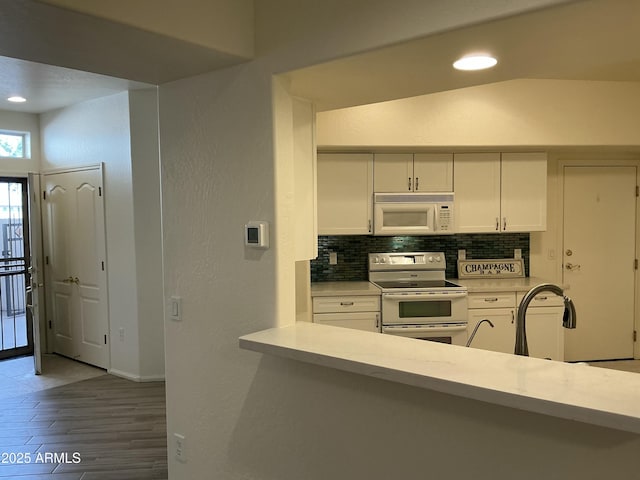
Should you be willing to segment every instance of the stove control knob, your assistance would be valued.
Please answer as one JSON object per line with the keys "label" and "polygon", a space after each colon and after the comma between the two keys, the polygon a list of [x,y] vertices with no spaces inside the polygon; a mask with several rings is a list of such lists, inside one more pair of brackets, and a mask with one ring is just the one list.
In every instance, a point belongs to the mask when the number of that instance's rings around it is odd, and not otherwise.
{"label": "stove control knob", "polygon": [[434,257],[432,256],[431,255],[428,259],[428,260],[431,264],[434,260]]}
{"label": "stove control knob", "polygon": [[442,261],[442,257],[441,256],[437,256],[436,258],[436,262],[440,262]]}
{"label": "stove control knob", "polygon": [[379,257],[375,256],[377,257],[373,257],[373,263],[377,264],[378,262],[379,264]]}
{"label": "stove control knob", "polygon": [[380,263],[386,263],[386,260],[383,256],[380,260]]}

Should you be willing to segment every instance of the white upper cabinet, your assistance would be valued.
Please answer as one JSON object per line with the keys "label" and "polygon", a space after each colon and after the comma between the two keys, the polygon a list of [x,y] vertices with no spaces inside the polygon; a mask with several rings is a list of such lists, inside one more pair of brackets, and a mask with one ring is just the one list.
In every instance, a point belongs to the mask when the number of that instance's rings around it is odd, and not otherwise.
{"label": "white upper cabinet", "polygon": [[456,207],[457,231],[461,233],[546,231],[546,207],[547,159],[545,153],[463,153],[455,155],[454,186]]}
{"label": "white upper cabinet", "polygon": [[375,154],[374,167],[374,189],[375,193],[394,192],[428,192],[453,191],[453,154],[440,154],[424,153],[418,154],[390,153],[388,154]]}
{"label": "white upper cabinet", "polygon": [[500,203],[500,153],[463,153],[454,155],[454,184],[457,231],[461,233],[470,233],[493,232],[499,231]]}
{"label": "white upper cabinet", "polygon": [[421,153],[414,155],[413,171],[414,173],[414,191],[419,192],[449,192],[453,191],[453,154]]}
{"label": "white upper cabinet", "polygon": [[389,192],[402,192],[413,191],[413,154],[397,154],[375,154],[374,161],[374,192],[378,193]]}
{"label": "white upper cabinet", "polygon": [[320,153],[317,159],[317,201],[318,235],[327,235],[371,234],[372,230],[373,166],[373,155],[356,153]]}
{"label": "white upper cabinet", "polygon": [[501,203],[502,231],[519,232],[542,231],[546,230],[547,194],[547,158],[545,153],[502,153],[502,190]]}

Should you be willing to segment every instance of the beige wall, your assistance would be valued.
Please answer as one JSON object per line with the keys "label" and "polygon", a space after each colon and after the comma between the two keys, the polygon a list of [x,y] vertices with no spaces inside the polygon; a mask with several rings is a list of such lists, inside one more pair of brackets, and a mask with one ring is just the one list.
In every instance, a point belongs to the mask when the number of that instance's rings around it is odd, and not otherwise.
{"label": "beige wall", "polygon": [[487,147],[504,146],[519,147],[604,146],[616,147],[640,145],[640,120],[637,114],[640,108],[640,83],[551,80],[515,80],[387,102],[317,113],[317,140],[319,148],[364,146],[379,147],[417,146],[424,147]]}

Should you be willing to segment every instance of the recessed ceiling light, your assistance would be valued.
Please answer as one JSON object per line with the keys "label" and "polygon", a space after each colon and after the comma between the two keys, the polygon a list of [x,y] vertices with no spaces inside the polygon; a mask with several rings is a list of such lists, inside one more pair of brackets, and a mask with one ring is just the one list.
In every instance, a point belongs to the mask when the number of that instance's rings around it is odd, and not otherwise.
{"label": "recessed ceiling light", "polygon": [[10,102],[17,103],[21,103],[26,102],[26,98],[19,96],[12,96],[6,99]]}
{"label": "recessed ceiling light", "polygon": [[461,70],[478,70],[490,68],[496,65],[497,61],[495,58],[488,55],[471,55],[460,58],[453,64],[454,68]]}

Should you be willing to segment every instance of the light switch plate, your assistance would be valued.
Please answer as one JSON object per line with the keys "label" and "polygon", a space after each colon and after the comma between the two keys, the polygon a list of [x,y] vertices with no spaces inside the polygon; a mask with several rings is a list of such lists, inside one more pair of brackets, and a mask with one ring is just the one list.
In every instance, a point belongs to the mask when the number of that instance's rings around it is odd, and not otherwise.
{"label": "light switch plate", "polygon": [[466,250],[462,249],[461,249],[459,250],[458,251],[458,260],[465,260],[466,258]]}
{"label": "light switch plate", "polygon": [[522,258],[522,254],[521,249],[514,249],[514,259],[518,259]]}
{"label": "light switch plate", "polygon": [[170,308],[169,313],[170,319],[176,321],[182,321],[182,301],[181,297],[175,296],[170,297],[169,308]]}

